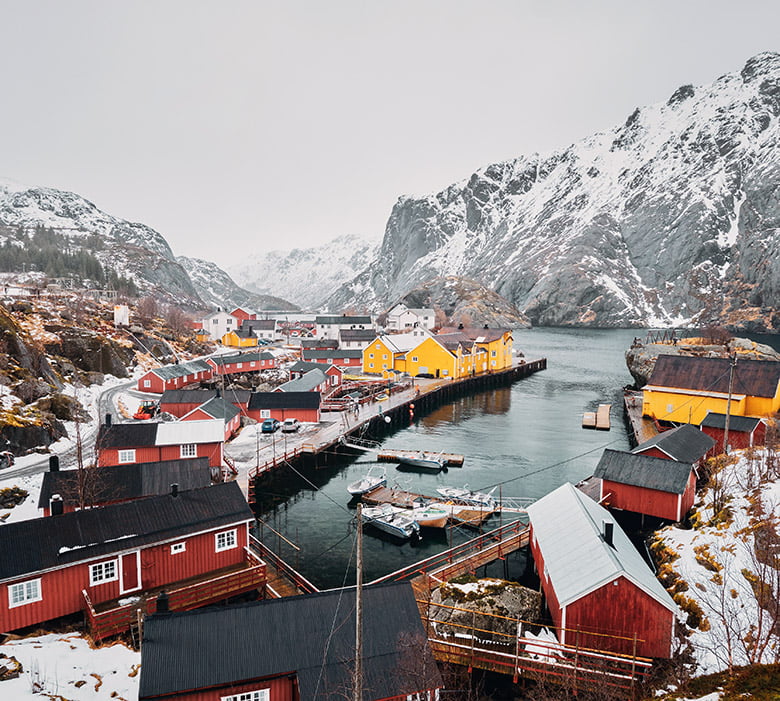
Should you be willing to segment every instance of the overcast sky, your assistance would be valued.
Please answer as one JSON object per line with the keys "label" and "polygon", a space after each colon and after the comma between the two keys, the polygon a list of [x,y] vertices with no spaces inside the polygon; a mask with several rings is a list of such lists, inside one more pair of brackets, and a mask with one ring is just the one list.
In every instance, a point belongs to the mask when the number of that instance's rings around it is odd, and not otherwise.
{"label": "overcast sky", "polygon": [[708,83],[724,73],[738,71],[752,54],[779,49],[780,3],[775,0],[535,1],[319,0],[307,2],[222,1],[0,0],[0,176],[29,185],[43,185],[77,192],[111,214],[150,225],[165,236],[177,254],[208,258],[226,266],[242,251],[228,242],[273,249],[315,245],[347,233],[380,237],[394,202],[402,195],[435,192],[490,163],[537,151],[546,152],[623,121],[635,107],[666,99],[679,85]]}

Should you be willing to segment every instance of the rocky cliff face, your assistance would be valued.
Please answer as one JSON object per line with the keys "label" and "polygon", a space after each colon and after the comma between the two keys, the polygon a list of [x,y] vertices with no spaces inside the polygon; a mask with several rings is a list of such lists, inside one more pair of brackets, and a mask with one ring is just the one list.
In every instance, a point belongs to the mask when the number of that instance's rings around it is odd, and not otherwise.
{"label": "rocky cliff face", "polygon": [[724,323],[753,330],[780,331],[780,165],[776,157],[780,144],[780,55],[766,52],[749,60],[740,72],[725,75],[705,87],[682,86],[664,103],[635,109],[622,124],[553,153],[529,155],[487,167],[437,193],[422,198],[400,197],[389,218],[381,248],[371,265],[329,300],[330,308],[343,308],[360,300],[377,308],[390,304],[423,281],[450,274],[477,280],[512,302],[537,325],[584,325],[614,327]]}

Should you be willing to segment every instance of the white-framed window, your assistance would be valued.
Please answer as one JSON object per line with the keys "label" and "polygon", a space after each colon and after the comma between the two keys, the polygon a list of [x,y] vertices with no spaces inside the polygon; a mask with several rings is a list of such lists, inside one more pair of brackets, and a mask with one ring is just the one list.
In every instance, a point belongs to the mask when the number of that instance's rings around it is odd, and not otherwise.
{"label": "white-framed window", "polygon": [[126,449],[118,451],[118,461],[120,464],[127,463],[131,463],[135,462],[136,453],[135,449]]}
{"label": "white-framed window", "polygon": [[673,404],[667,404],[666,407],[666,411],[667,413],[671,413],[674,411],[674,407]]}
{"label": "white-framed window", "polygon": [[219,324],[218,323],[218,318],[217,320],[216,318],[212,320],[212,324],[215,325]]}
{"label": "white-framed window", "polygon": [[374,354],[373,353],[369,353],[369,358],[373,359],[374,358]]}
{"label": "white-framed window", "polygon": [[231,549],[237,547],[236,529],[222,532],[215,534],[215,548],[216,552],[219,552]]}
{"label": "white-framed window", "polygon": [[116,559],[90,565],[90,586],[94,586],[118,579],[117,560]]}
{"label": "white-framed window", "polygon": [[170,550],[171,554],[176,554],[181,553],[186,551],[186,542],[180,542],[171,545]]}
{"label": "white-framed window", "polygon": [[418,356],[412,356],[411,360],[416,363],[417,361],[418,363]]}
{"label": "white-framed window", "polygon": [[491,353],[491,357],[496,357],[497,353],[497,351],[496,350],[492,350]]}
{"label": "white-framed window", "polygon": [[180,446],[180,458],[188,458],[197,457],[197,444],[192,443],[190,444],[184,444]]}
{"label": "white-framed window", "polygon": [[374,367],[374,364],[373,363],[369,363],[369,367],[372,368]]}
{"label": "white-framed window", "polygon": [[8,585],[9,608],[25,605],[34,602],[42,600],[41,588],[40,584],[41,580],[38,578],[22,582]]}
{"label": "white-framed window", "polygon": [[237,369],[241,369],[243,367],[243,363],[241,362],[240,362],[236,364]]}
{"label": "white-framed window", "polygon": [[255,361],[251,361],[250,363],[250,367],[255,367]]}
{"label": "white-framed window", "polygon": [[388,365],[385,363],[382,365],[383,369],[387,369]]}
{"label": "white-framed window", "polygon": [[263,419],[271,418],[271,411],[267,409],[263,409],[261,410],[260,411],[260,418]]}
{"label": "white-framed window", "polygon": [[386,360],[387,358],[387,354],[383,354],[382,358],[384,359],[382,360]]}
{"label": "white-framed window", "polygon": [[261,690],[255,690],[221,697],[221,701],[270,701],[270,689],[263,689]]}
{"label": "white-framed window", "polygon": [[143,387],[147,388],[151,387],[151,380],[149,379],[145,379],[143,382]]}
{"label": "white-framed window", "polygon": [[381,344],[377,343],[375,346],[376,349],[380,349],[381,348]]}

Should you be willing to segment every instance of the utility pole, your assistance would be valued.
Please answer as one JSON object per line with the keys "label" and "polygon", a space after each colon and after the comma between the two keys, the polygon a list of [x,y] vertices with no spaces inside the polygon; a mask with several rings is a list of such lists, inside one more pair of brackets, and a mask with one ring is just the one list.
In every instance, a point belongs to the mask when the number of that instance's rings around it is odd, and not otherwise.
{"label": "utility pole", "polygon": [[726,410],[724,433],[724,437],[723,441],[724,445],[724,453],[728,454],[729,450],[729,445],[728,440],[729,436],[730,414],[733,386],[733,381],[734,371],[736,367],[736,353],[735,353],[729,357],[729,377],[728,396]]}
{"label": "utility pole", "polygon": [[357,522],[356,545],[357,554],[356,567],[356,610],[355,649],[355,662],[353,686],[353,701],[362,701],[363,674],[362,665],[362,572],[363,565],[362,540],[362,503],[357,504]]}

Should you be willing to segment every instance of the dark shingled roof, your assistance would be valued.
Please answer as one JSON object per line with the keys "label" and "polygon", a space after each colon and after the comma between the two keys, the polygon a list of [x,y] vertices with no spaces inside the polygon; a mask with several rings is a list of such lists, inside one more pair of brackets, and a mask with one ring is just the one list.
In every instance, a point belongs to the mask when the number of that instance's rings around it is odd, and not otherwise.
{"label": "dark shingled roof", "polygon": [[257,362],[261,360],[271,360],[275,357],[270,353],[266,351],[253,351],[255,352],[238,353],[227,355],[214,356],[208,359],[218,366],[222,366],[230,364],[239,363]]}
{"label": "dark shingled roof", "polygon": [[301,349],[328,348],[337,349],[339,344],[337,339],[301,339]]}
{"label": "dark shingled roof", "polygon": [[[715,392],[727,394],[729,389],[729,358],[704,358],[684,356],[659,355],[647,385]],[[738,359],[734,370],[733,393],[759,397],[775,397],[780,379],[780,362]]]}
{"label": "dark shingled roof", "polygon": [[203,371],[211,371],[210,367],[205,361],[199,360],[195,360],[180,364],[176,363],[151,370],[153,373],[163,379],[172,379]]}
{"label": "dark shingled roof", "polygon": [[645,455],[607,449],[603,454],[594,473],[595,477],[623,484],[677,494],[683,494],[692,469],[692,464],[658,458]]}
{"label": "dark shingled roof", "polygon": [[[761,421],[759,418],[730,415],[729,426],[730,431],[749,433],[753,431]],[[700,426],[703,426],[725,430],[725,423],[726,415],[709,411]]]}
{"label": "dark shingled roof", "polygon": [[359,349],[346,349],[326,350],[304,349],[303,348],[302,353],[304,360],[313,359],[331,359],[335,360],[353,358],[362,358],[363,351]]}
{"label": "dark shingled roof", "polygon": [[251,395],[248,406],[248,410],[265,409],[318,409],[320,405],[320,392],[313,392],[304,391],[302,392],[256,392]]}
{"label": "dark shingled roof", "polygon": [[143,446],[155,446],[158,423],[122,423],[124,424],[101,425],[96,442],[97,448],[119,448]]}
{"label": "dark shingled roof", "polygon": [[233,404],[226,401],[220,397],[215,397],[191,411],[201,410],[213,418],[218,419],[223,419],[227,423],[239,413],[239,409]]}
{"label": "dark shingled roof", "polygon": [[[211,472],[208,457],[139,463],[107,467],[89,468],[87,475],[90,497],[97,503],[124,501],[148,496],[166,494],[170,491],[171,484],[178,483],[180,491],[185,491],[209,486],[211,482]],[[64,502],[73,504],[78,494],[78,470],[61,471],[44,473],[38,507],[43,508],[49,505],[52,495],[60,493]]]}
{"label": "dark shingled roof", "polygon": [[88,559],[134,549],[144,545],[182,537],[191,533],[253,520],[254,517],[236,481],[180,493],[175,497],[169,494],[149,497],[101,507],[8,524],[0,526],[0,580],[18,577]]}
{"label": "dark shingled roof", "polygon": [[[235,683],[292,674],[297,678],[300,699],[308,701],[342,701],[350,687],[355,655],[354,588],[258,602],[237,606],[152,616],[145,618],[139,696],[142,700],[196,689],[228,687]],[[427,688],[439,688],[442,684],[427,642],[414,649],[402,644],[410,635],[425,641],[425,634],[411,584],[403,582],[386,585],[366,587],[363,592],[363,645],[364,699],[396,698]],[[424,664],[430,675],[423,681],[419,673]],[[204,664],[204,659],[220,662]]]}
{"label": "dark shingled roof", "polygon": [[372,341],[376,336],[376,331],[372,329],[341,329],[339,332],[339,336],[342,341],[357,341],[361,342],[366,341]]}
{"label": "dark shingled roof", "polygon": [[215,389],[170,389],[164,391],[160,399],[160,404],[202,404],[218,394]]}
{"label": "dark shingled roof", "polygon": [[701,459],[715,444],[715,440],[691,424],[684,424],[674,429],[660,433],[633,449],[632,453],[641,453],[654,447],[668,455],[672,460],[693,463]]}
{"label": "dark shingled roof", "polygon": [[454,327],[445,327],[439,330],[439,335],[444,334],[459,333],[463,334],[472,341],[485,342],[492,342],[503,337],[510,329],[506,328],[495,328],[469,327],[462,328]]}
{"label": "dark shingled roof", "polygon": [[334,365],[298,360],[287,369],[291,373],[305,373],[315,369],[326,371],[330,368],[334,368],[341,372],[341,369]]}
{"label": "dark shingled roof", "polygon": [[335,315],[322,315],[315,317],[315,323],[319,325],[344,325],[348,324],[357,325],[372,325],[371,317],[362,315],[361,316]]}

